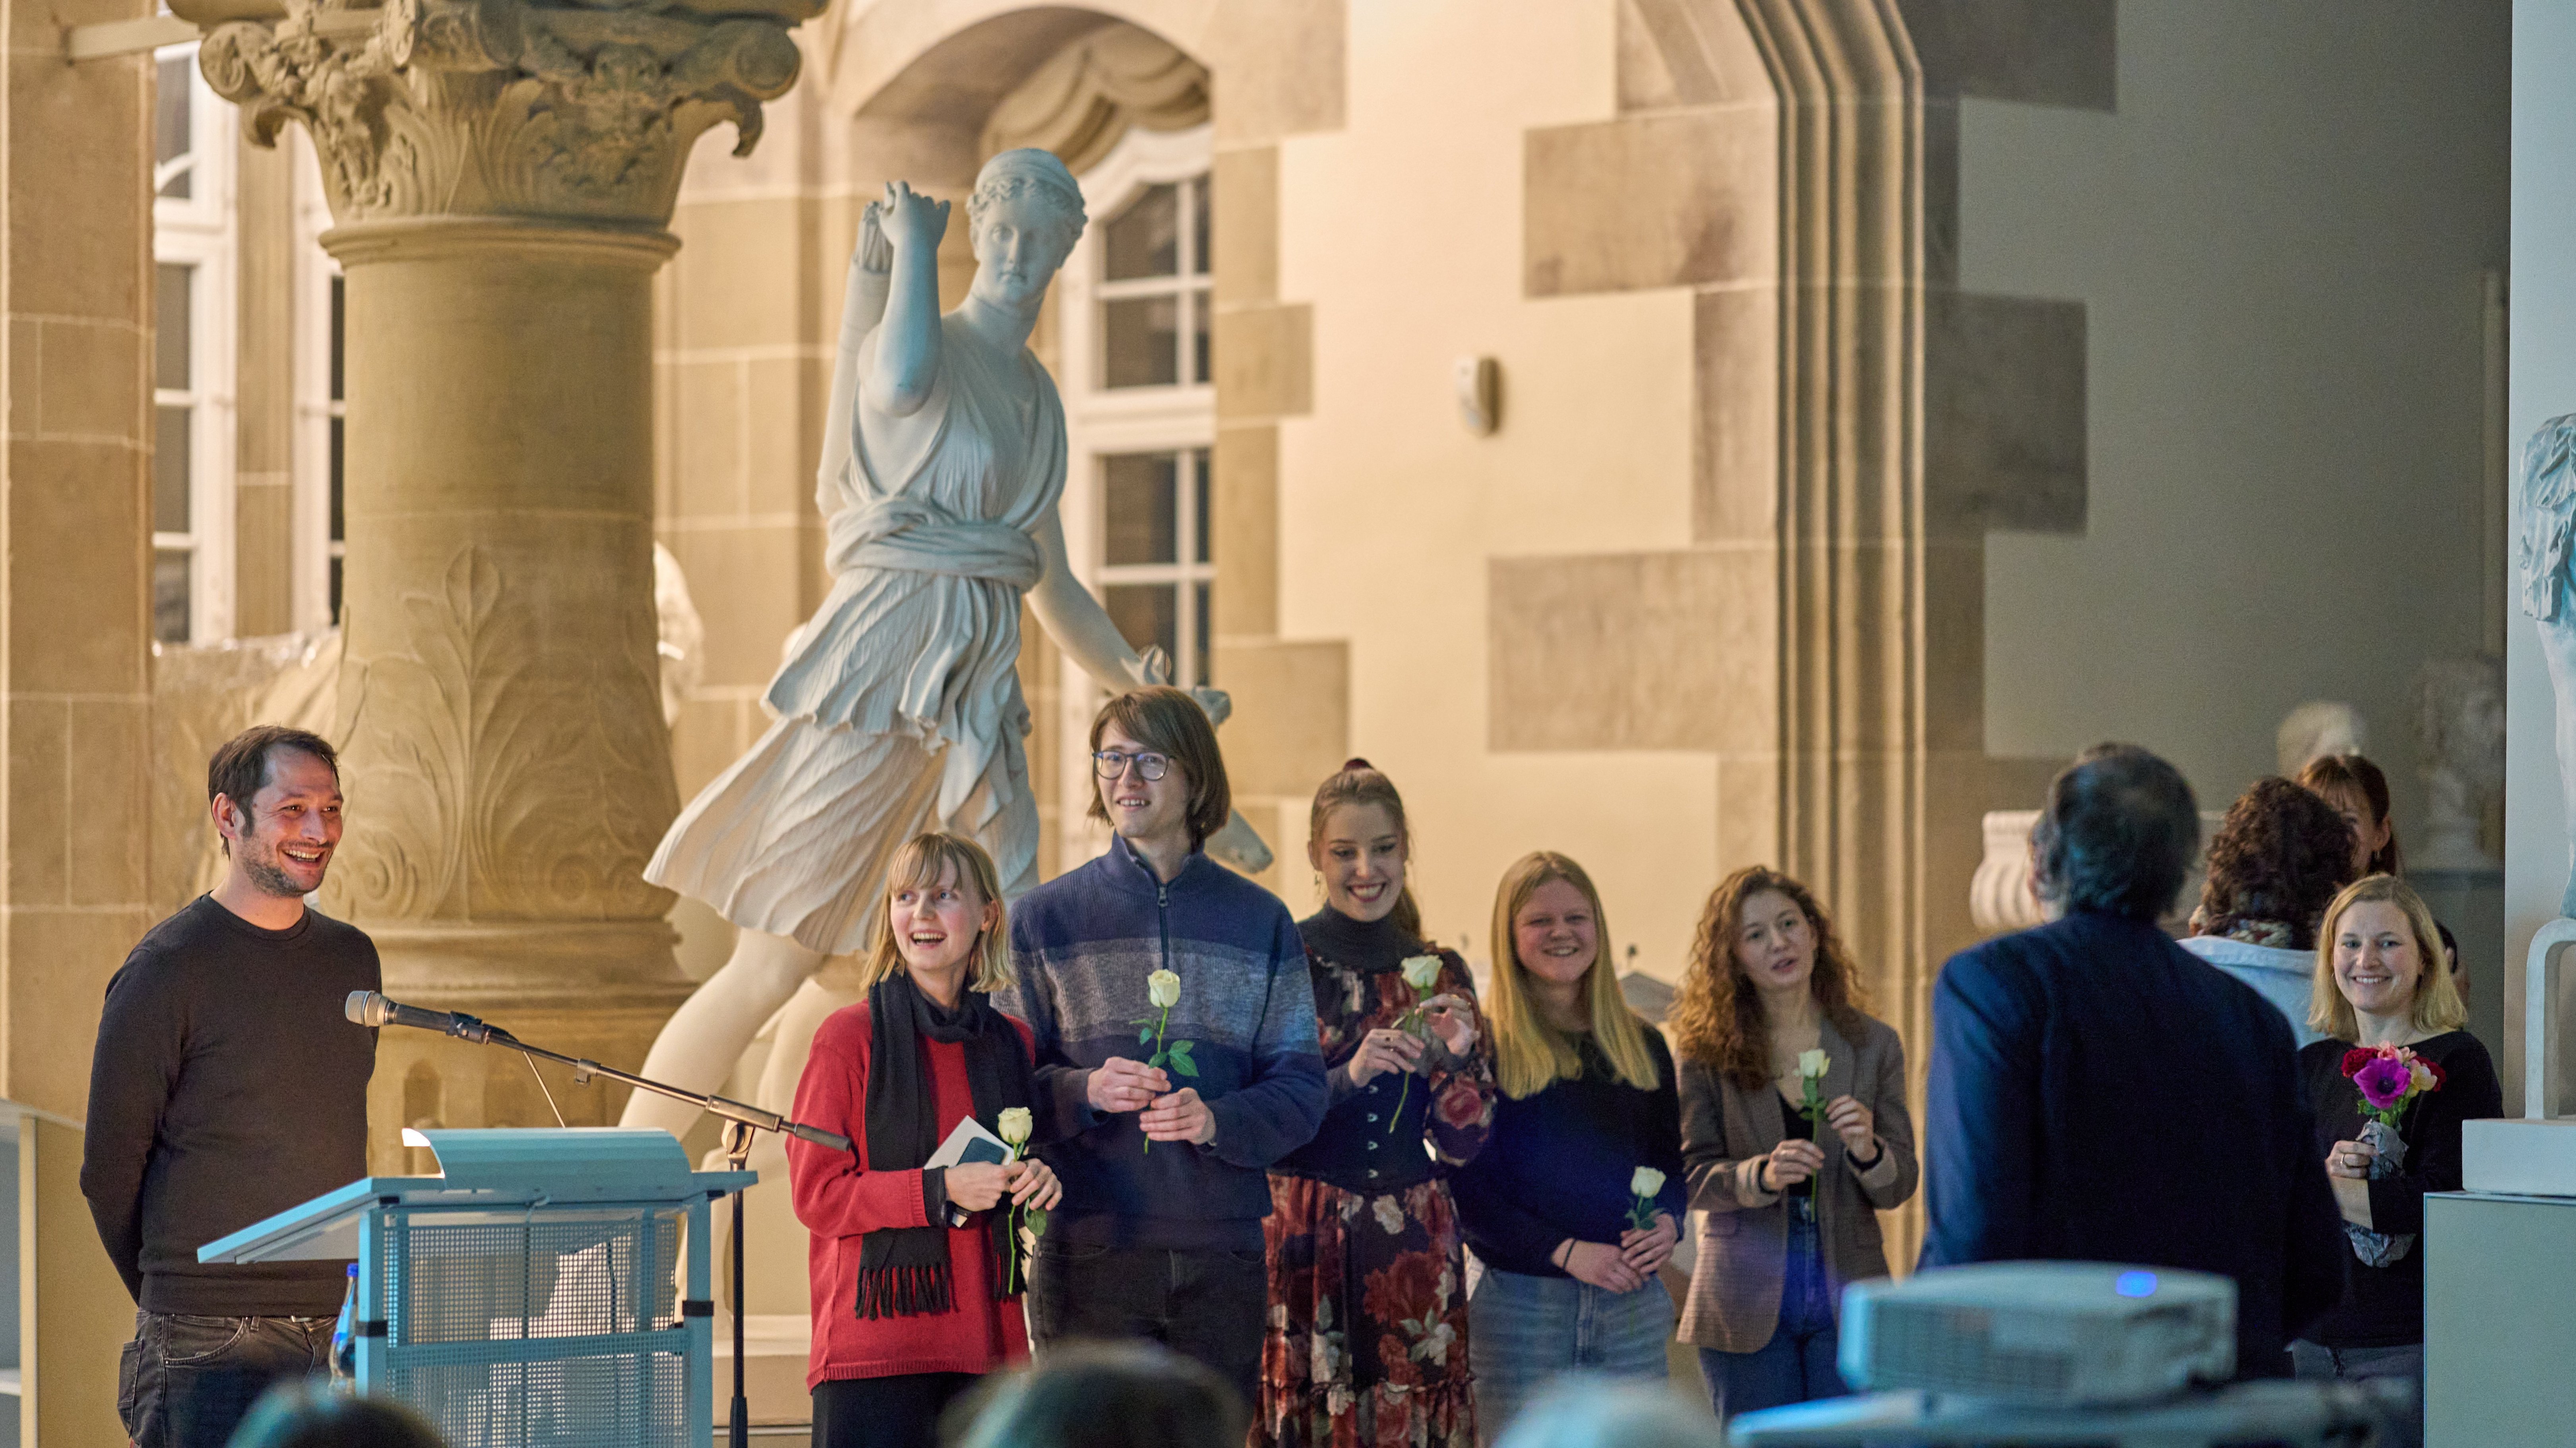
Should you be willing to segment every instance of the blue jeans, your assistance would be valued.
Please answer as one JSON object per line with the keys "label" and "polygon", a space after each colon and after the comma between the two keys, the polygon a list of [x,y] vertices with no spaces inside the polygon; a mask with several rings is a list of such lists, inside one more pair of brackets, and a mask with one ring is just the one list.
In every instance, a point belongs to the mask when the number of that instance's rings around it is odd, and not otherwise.
{"label": "blue jeans", "polygon": [[1480,1436],[1490,1442],[1502,1435],[1521,1408],[1555,1378],[1574,1373],[1663,1381],[1667,1374],[1666,1348],[1676,1318],[1670,1295],[1654,1280],[1632,1293],[1614,1293],[1565,1277],[1541,1277],[1497,1270],[1487,1267],[1468,1306],[1470,1363],[1475,1376]]}
{"label": "blue jeans", "polygon": [[255,1401],[272,1385],[326,1372],[333,1317],[227,1317],[137,1312],[137,1337],[124,1347],[119,1370],[119,1415],[136,1448],[223,1448]]}
{"label": "blue jeans", "polygon": [[1849,1394],[1837,1367],[1838,1337],[1831,1286],[1821,1260],[1817,1223],[1793,1204],[1790,1214],[1785,1275],[1778,1325],[1769,1343],[1750,1353],[1734,1353],[1702,1348],[1700,1355],[1713,1406],[1722,1422],[1737,1414]]}
{"label": "blue jeans", "polygon": [[2290,1348],[2296,1378],[2311,1380],[2330,1379],[2351,1382],[2396,1378],[2412,1382],[2415,1402],[2407,1422],[2414,1436],[2391,1448],[2408,1448],[2421,1441],[2423,1428],[2424,1346],[2420,1343],[2393,1346],[2333,1348],[2305,1339],[2292,1341]]}

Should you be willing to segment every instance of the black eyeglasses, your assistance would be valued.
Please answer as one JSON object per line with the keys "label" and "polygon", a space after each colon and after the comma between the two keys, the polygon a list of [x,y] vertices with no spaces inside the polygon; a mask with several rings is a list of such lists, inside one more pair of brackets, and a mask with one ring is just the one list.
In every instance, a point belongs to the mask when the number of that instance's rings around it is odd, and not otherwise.
{"label": "black eyeglasses", "polygon": [[1145,781],[1158,781],[1164,778],[1170,766],[1170,757],[1158,752],[1125,753],[1117,750],[1100,750],[1093,755],[1096,772],[1104,780],[1119,778],[1131,761]]}

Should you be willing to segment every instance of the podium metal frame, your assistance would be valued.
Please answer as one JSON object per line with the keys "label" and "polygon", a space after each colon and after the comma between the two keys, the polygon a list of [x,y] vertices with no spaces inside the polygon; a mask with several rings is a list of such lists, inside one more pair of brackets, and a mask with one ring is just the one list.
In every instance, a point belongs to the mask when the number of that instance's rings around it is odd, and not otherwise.
{"label": "podium metal frame", "polygon": [[[401,1400],[437,1424],[458,1448],[713,1448],[711,1203],[756,1183],[756,1172],[694,1172],[677,1140],[664,1131],[506,1129],[426,1131],[442,1172],[434,1177],[368,1177],[199,1249],[202,1262],[356,1259],[355,1379],[359,1391]],[[679,1380],[676,1417],[653,1403],[675,1368]]]}

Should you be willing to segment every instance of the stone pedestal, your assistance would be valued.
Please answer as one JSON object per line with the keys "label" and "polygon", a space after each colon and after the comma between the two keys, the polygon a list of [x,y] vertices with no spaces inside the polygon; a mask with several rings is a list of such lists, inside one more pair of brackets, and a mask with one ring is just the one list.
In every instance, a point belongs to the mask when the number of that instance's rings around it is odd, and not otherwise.
{"label": "stone pedestal", "polygon": [[[733,120],[747,148],[759,133],[760,103],[792,85],[800,58],[785,29],[811,9],[559,8],[513,0],[405,0],[370,13],[289,0],[282,18],[215,25],[200,64],[262,143],[292,119],[312,131],[337,227],[322,239],[347,274],[346,626],[336,719],[350,826],[321,903],[370,931],[383,954],[388,995],[501,1020],[525,1039],[632,1068],[691,984],[672,963],[667,894],[639,873],[677,806],[659,697],[652,559],[651,276],[678,246],[665,229],[688,149],[708,125]],[[613,1121],[623,1096],[551,1078],[552,1100],[514,1055],[388,1031],[371,1096],[376,1165],[402,1166],[398,1127]]]}

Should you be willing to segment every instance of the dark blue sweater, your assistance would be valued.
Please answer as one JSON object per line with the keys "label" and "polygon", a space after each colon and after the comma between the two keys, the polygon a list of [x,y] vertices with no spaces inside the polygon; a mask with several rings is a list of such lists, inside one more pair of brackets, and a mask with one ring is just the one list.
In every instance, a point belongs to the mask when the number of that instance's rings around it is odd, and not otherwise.
{"label": "dark blue sweater", "polygon": [[[1293,918],[1273,894],[1196,853],[1170,883],[1159,882],[1122,839],[1108,853],[1033,890],[1011,908],[1014,983],[994,1004],[1030,1025],[1036,1050],[1040,1154],[1063,1180],[1063,1203],[1050,1230],[1069,1243],[1193,1250],[1261,1250],[1270,1201],[1266,1169],[1315,1134],[1328,1099],[1308,965]],[[1166,967],[1181,977],[1180,1000],[1169,1012],[1166,1041],[1190,1040],[1197,1077],[1166,1067],[1175,1089],[1195,1088],[1217,1122],[1210,1145],[1158,1142],[1150,1153],[1134,1112],[1103,1116],[1087,1101],[1090,1071],[1115,1057],[1144,1062],[1155,1050],[1135,1022],[1161,1015],[1148,1004],[1147,976]]]}
{"label": "dark blue sweater", "polygon": [[2151,923],[2080,912],[2057,922],[1986,942],[1950,958],[1936,983],[1925,1136],[1927,1220],[1923,1267],[2026,1258],[2139,1264],[2224,1273],[2238,1282],[2239,1376],[2282,1374],[2285,1344],[2341,1297],[2345,1248],[2286,1020],[2259,993],[2177,946]]}
{"label": "dark blue sweater", "polygon": [[1585,1068],[1579,1078],[1560,1080],[1527,1098],[1499,1097],[1491,1136],[1482,1152],[1453,1175],[1452,1188],[1467,1243],[1489,1268],[1534,1276],[1565,1277],[1550,1256],[1565,1239],[1618,1244],[1636,1199],[1628,1191],[1636,1167],[1653,1167],[1666,1175],[1656,1206],[1682,1225],[1687,1210],[1675,1065],[1659,1032],[1645,1033],[1660,1079],[1654,1091],[1639,1090],[1620,1080],[1587,1034],[1579,1045]]}

